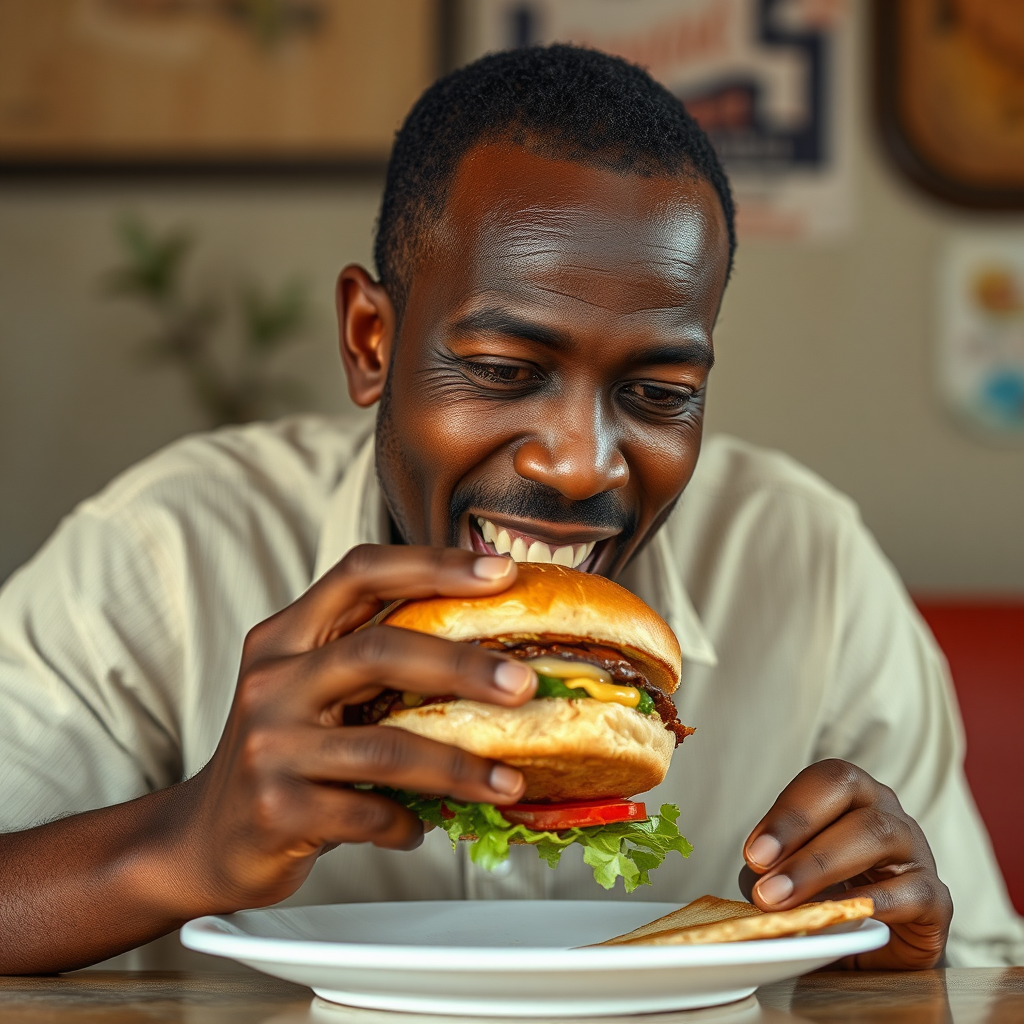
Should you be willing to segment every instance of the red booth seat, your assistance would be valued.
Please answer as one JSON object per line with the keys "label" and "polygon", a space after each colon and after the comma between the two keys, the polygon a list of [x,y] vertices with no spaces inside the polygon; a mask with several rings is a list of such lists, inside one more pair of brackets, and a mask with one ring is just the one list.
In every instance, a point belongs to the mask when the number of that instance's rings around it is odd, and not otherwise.
{"label": "red booth seat", "polygon": [[1024,914],[1024,700],[1024,601],[977,601],[918,598],[917,603],[950,664],[967,736],[966,773],[980,812],[988,830],[1011,897],[1019,913]]}

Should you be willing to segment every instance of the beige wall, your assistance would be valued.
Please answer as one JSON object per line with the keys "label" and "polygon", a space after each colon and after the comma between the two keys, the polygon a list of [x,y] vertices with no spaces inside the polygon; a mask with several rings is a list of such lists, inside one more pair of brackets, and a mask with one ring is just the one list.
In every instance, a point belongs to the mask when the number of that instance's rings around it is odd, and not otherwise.
{"label": "beige wall", "polygon": [[0,579],[31,554],[74,503],[102,486],[116,472],[180,434],[201,428],[205,422],[172,369],[141,367],[135,352],[152,324],[140,309],[102,295],[102,277],[120,257],[112,226],[119,215],[132,210],[161,228],[184,223],[197,230],[196,284],[226,285],[250,277],[273,285],[298,274],[308,280],[314,313],[308,338],[286,353],[290,372],[304,380],[317,410],[332,411],[349,407],[334,343],[333,284],[337,270],[348,260],[369,261],[379,185],[373,182],[329,187],[315,185],[170,187],[0,187]]}
{"label": "beige wall", "polygon": [[[911,587],[947,591],[1024,591],[1024,446],[1000,447],[967,434],[938,406],[931,383],[932,279],[938,249],[959,231],[994,225],[1024,231],[1024,218],[981,217],[948,210],[912,193],[888,168],[863,117],[858,136],[858,232],[845,244],[818,248],[750,244],[743,246],[721,319],[709,414],[710,426],[787,450],[852,495]],[[200,233],[199,269],[204,280],[230,280],[251,275],[272,283],[299,272],[311,281],[317,323],[309,341],[289,357],[310,387],[317,410],[338,410],[347,404],[334,350],[331,293],[335,271],[348,260],[368,260],[378,187],[373,183],[293,184],[272,185],[0,186],[0,578],[26,558],[72,505],[132,461],[202,422],[171,371],[142,369],[132,359],[132,343],[146,331],[145,317],[100,296],[99,279],[116,257],[111,224],[121,211],[136,210],[160,225],[188,223]]]}
{"label": "beige wall", "polygon": [[963,233],[981,230],[1024,234],[1024,216],[967,212],[936,203],[905,183],[882,152],[866,109],[867,82],[862,88],[856,138],[857,228],[844,244],[817,247],[742,244],[716,334],[717,359],[709,405],[708,426],[787,451],[856,499],[865,519],[912,589],[935,592],[1024,592],[1024,442],[995,442],[963,428],[940,404],[933,382],[933,353],[936,333],[935,276],[943,246]]}

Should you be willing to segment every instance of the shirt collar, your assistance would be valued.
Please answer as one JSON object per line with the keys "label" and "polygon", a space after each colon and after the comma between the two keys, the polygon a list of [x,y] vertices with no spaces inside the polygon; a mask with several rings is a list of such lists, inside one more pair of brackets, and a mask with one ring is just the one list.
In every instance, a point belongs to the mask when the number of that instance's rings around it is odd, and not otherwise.
{"label": "shirt collar", "polygon": [[[387,543],[390,535],[386,508],[376,475],[374,439],[372,433],[364,442],[327,503],[326,518],[321,531],[313,577],[317,580],[352,548],[363,543]],[[677,637],[684,659],[712,666],[717,664],[716,653],[682,583],[667,523],[624,572],[619,581],[664,617]]]}
{"label": "shirt collar", "polygon": [[717,656],[713,646],[682,583],[680,570],[669,530],[669,523],[665,523],[648,544],[619,577],[618,582],[643,600],[666,620],[678,639],[684,660],[712,666],[717,665]]}

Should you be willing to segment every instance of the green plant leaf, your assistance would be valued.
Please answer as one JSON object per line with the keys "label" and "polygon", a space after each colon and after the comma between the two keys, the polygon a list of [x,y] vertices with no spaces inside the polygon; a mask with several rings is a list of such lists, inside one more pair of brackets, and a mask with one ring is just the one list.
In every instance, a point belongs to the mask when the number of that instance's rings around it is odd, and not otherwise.
{"label": "green plant leaf", "polygon": [[176,229],[162,236],[157,235],[137,217],[127,216],[118,221],[117,232],[122,244],[125,262],[111,272],[107,280],[108,288],[115,293],[136,295],[160,305],[167,304],[179,289],[182,266],[192,244],[191,236],[182,229]]}
{"label": "green plant leaf", "polygon": [[303,405],[308,397],[300,382],[275,373],[261,361],[264,356],[297,336],[308,320],[306,286],[297,279],[272,294],[251,286],[239,293],[242,345],[226,348],[219,345],[224,304],[220,293],[189,294],[183,283],[184,269],[193,242],[190,234],[181,228],[160,234],[134,215],[122,216],[116,226],[123,261],[103,278],[108,291],[136,300],[152,314],[155,329],[138,343],[138,358],[149,365],[172,364],[181,373],[197,405],[205,412],[212,426],[243,422]]}
{"label": "green plant leaf", "polygon": [[304,281],[295,280],[285,283],[275,295],[251,284],[241,290],[240,299],[246,343],[250,350],[258,354],[265,354],[289,341],[295,340],[306,325],[308,318],[307,290]]}

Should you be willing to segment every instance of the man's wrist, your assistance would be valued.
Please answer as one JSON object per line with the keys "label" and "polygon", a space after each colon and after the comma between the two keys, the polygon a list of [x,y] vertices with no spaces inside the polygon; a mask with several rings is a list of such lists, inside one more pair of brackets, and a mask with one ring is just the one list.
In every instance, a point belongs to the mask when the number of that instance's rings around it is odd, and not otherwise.
{"label": "man's wrist", "polygon": [[211,876],[211,859],[207,845],[202,841],[197,811],[198,799],[196,780],[192,779],[141,798],[131,830],[134,833],[116,862],[126,884],[126,896],[139,914],[154,922],[163,922],[169,931],[194,918],[225,909],[223,898],[218,898],[216,882]]}

